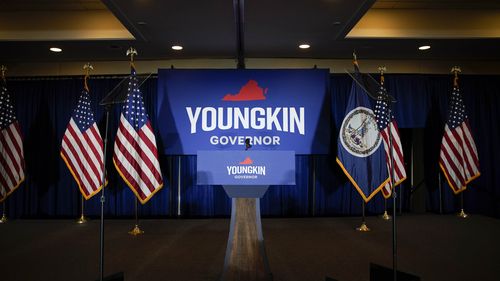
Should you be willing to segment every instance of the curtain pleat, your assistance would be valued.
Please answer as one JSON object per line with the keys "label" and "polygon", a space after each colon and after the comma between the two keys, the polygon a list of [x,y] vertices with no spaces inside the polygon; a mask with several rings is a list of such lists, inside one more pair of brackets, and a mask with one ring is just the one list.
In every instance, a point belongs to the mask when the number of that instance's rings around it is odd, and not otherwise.
{"label": "curtain pleat", "polygon": [[[59,155],[61,140],[84,83],[80,77],[68,79],[26,80],[8,81],[8,88],[11,93],[23,135],[27,174],[26,181],[6,201],[9,218],[55,218],[76,217],[80,214],[81,198],[76,184]],[[296,155],[296,186],[272,186],[261,200],[262,215],[271,217],[340,216],[359,215],[361,211],[361,199],[335,162],[338,129],[343,119],[352,78],[345,74],[332,74],[330,84],[330,103],[332,110],[332,135],[330,155]],[[398,100],[394,105],[394,114],[401,130],[406,162],[410,161],[411,128],[424,129],[424,167],[427,211],[439,212],[439,171],[438,167],[439,151],[452,81],[451,75],[386,74],[386,88]],[[464,195],[466,209],[470,212],[500,217],[500,174],[498,162],[500,158],[500,101],[500,76],[476,75],[462,75],[459,82],[479,154],[481,176],[472,182]],[[230,215],[231,203],[221,186],[196,186],[196,156],[160,155],[160,163],[164,179],[164,187],[145,205],[139,205],[139,216],[144,217],[177,217],[179,207],[181,217],[218,217]],[[107,153],[108,157],[107,166],[109,184],[105,189],[105,213],[107,217],[130,217],[134,215],[135,197],[117,174],[111,160],[120,107],[116,105],[111,111]],[[99,101],[121,81],[116,78],[90,80],[90,94],[95,115],[102,135],[104,135],[105,112]],[[149,116],[155,131],[162,120],[158,118],[157,78],[150,78],[141,87]],[[459,197],[453,195],[445,180],[441,176],[443,210],[448,213],[459,209]],[[385,208],[382,195],[378,195],[366,205],[367,214],[381,214]],[[100,194],[85,202],[85,214],[97,217],[100,213]],[[400,186],[403,210],[408,210],[411,192],[409,179]],[[159,151],[163,151],[162,147],[169,140],[158,140]]]}

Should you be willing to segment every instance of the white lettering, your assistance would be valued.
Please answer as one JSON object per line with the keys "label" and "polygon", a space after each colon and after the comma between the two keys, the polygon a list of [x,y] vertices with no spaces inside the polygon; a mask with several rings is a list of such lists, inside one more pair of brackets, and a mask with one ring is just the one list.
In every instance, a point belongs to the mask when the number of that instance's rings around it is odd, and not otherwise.
{"label": "white lettering", "polygon": [[248,174],[252,175],[253,174],[262,175],[266,176],[266,167],[264,166],[226,166],[229,175]]}
{"label": "white lettering", "polygon": [[267,113],[266,117],[267,125],[267,130],[272,130],[274,125],[278,131],[282,131],[281,126],[278,119],[278,116],[277,116],[281,109],[282,108],[277,108],[274,110],[271,108],[267,108]]}
{"label": "white lettering", "polygon": [[288,123],[289,119],[288,114],[288,108],[283,108],[283,131],[288,132]]}
{"label": "white lettering", "polygon": [[[211,107],[206,107],[202,109],[202,130],[205,131],[212,131],[216,128],[217,124],[216,119],[217,121],[217,112],[215,108]],[[210,125],[207,124],[209,119],[208,117],[209,113],[211,113],[210,116],[211,117],[210,121]]]}
{"label": "white lettering", "polygon": [[191,126],[191,134],[196,133],[196,128],[197,120],[198,120],[201,109],[200,107],[196,107],[195,113],[193,116],[192,108],[190,107],[186,107],[186,109]]}
{"label": "white lettering", "polygon": [[[260,114],[260,116],[265,116],[265,111],[263,108],[257,107],[251,109],[251,127],[254,129],[264,129],[265,127],[265,118],[263,117],[257,117],[257,112],[261,113]],[[258,120],[258,125],[257,123]]]}
{"label": "white lettering", "polygon": [[211,145],[244,145],[246,139],[249,139],[252,146],[261,145],[280,145],[280,136],[218,136],[214,135],[209,137],[209,141]]}
{"label": "white lettering", "polygon": [[[227,113],[228,114],[224,115],[224,109],[223,107],[219,107],[218,110],[218,119],[217,117],[218,124],[218,128],[222,130],[227,130],[232,128],[233,124],[233,117],[232,119],[233,113],[233,108],[227,108]],[[226,119],[226,124],[224,124],[224,119]]]}
{"label": "white lettering", "polygon": [[293,107],[275,107],[277,108],[268,107],[264,108],[260,107],[249,108],[227,107],[197,107],[194,109],[186,106],[186,110],[190,124],[190,130],[191,134],[196,133],[201,121],[201,129],[207,132],[216,130],[245,129],[265,130],[274,131],[272,130],[294,133],[305,134],[305,111],[304,107],[297,108]]}
{"label": "white lettering", "polygon": [[234,108],[234,127],[235,129],[239,129],[239,125],[241,121],[242,127],[242,128],[247,129],[249,129],[249,108],[243,108],[244,111],[242,115],[242,113],[240,108]]}
{"label": "white lettering", "polygon": [[304,107],[300,107],[299,110],[300,118],[297,114],[296,109],[291,107],[290,110],[290,132],[293,133],[295,132],[295,128],[297,127],[299,131],[300,134],[303,135],[305,134],[305,130],[304,113]]}

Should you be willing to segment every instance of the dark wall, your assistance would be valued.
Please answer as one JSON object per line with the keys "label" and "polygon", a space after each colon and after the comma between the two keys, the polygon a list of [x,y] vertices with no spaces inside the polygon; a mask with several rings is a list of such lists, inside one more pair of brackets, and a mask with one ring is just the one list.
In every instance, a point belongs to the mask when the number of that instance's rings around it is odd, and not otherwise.
{"label": "dark wall", "polygon": [[[81,199],[77,187],[59,155],[61,140],[72,111],[75,106],[83,84],[82,79],[73,77],[55,78],[47,79],[21,79],[8,81],[8,87],[11,93],[24,136],[24,146],[27,170],[26,181],[6,200],[7,212],[11,218],[78,217]],[[414,146],[415,188],[411,188],[409,179],[400,186],[402,210],[410,210],[439,212],[439,171],[438,166],[439,150],[452,80],[448,75],[406,75],[386,75],[387,90],[396,97],[395,116],[401,129],[406,163],[410,165],[411,146]],[[337,133],[342,120],[351,83],[349,75],[331,75],[332,135],[331,151],[329,155],[296,156],[297,186],[272,186],[261,202],[262,214],[266,216],[306,216],[359,215],[361,208],[361,200],[335,162]],[[497,164],[500,154],[497,147],[500,142],[500,89],[500,76],[471,76],[463,75],[460,80],[461,89],[469,115],[471,127],[479,153],[481,176],[470,184],[468,190],[464,193],[466,211],[500,217],[500,171]],[[176,216],[179,208],[182,216],[191,217],[229,216],[231,203],[220,186],[195,186],[196,160],[194,156],[172,156],[162,155],[160,159],[165,185],[146,205],[140,207],[140,216]],[[110,217],[121,217],[132,216],[134,211],[134,195],[118,176],[113,166],[108,163],[109,184],[106,190],[105,214]],[[98,106],[98,101],[121,80],[114,78],[90,80],[92,103],[103,136],[104,132],[103,108]],[[156,78],[150,78],[141,87],[153,127],[161,121],[156,119]],[[442,207],[444,212],[455,212],[459,207],[458,197],[453,194],[442,177]],[[111,115],[109,160],[111,155],[120,107],[115,107]],[[86,214],[96,217],[99,213],[100,203],[98,195],[85,202]],[[384,199],[378,194],[367,206],[368,213],[382,213],[384,208]],[[411,169],[407,166],[408,175]]]}

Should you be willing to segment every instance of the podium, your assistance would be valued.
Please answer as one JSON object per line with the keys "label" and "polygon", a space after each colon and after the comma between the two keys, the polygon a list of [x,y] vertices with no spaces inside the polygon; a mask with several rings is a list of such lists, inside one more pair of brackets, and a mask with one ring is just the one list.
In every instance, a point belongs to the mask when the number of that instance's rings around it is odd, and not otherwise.
{"label": "podium", "polygon": [[221,281],[268,281],[273,280],[266,254],[262,230],[260,210],[260,200],[266,192],[270,185],[295,185],[295,153],[291,151],[253,151],[199,151],[197,159],[197,184],[204,185],[222,185],[225,191],[232,201],[230,229]]}

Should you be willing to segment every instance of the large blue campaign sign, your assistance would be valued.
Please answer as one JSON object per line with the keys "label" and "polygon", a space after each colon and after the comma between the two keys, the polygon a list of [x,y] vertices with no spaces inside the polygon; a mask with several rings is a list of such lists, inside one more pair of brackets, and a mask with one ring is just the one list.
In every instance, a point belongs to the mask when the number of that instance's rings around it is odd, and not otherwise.
{"label": "large blue campaign sign", "polygon": [[239,150],[245,147],[245,140],[249,139],[253,149],[264,150],[291,150],[299,154],[328,154],[330,142],[330,104],[327,93],[329,74],[328,70],[311,69],[307,70],[191,70],[159,69],[158,74],[158,106],[157,110],[159,127],[164,153],[177,155],[188,154],[196,154],[198,150]]}
{"label": "large blue campaign sign", "polygon": [[295,155],[294,151],[198,151],[197,156],[197,184],[202,185],[295,185]]}

